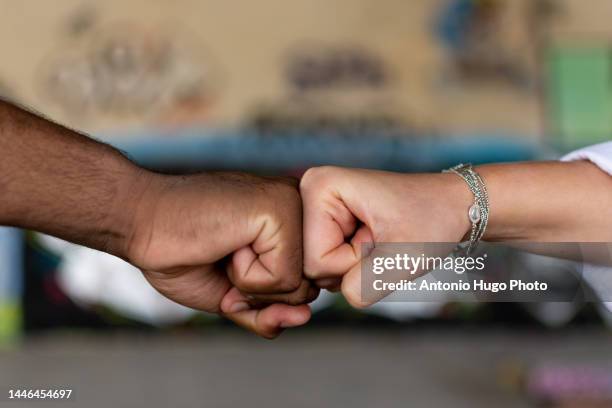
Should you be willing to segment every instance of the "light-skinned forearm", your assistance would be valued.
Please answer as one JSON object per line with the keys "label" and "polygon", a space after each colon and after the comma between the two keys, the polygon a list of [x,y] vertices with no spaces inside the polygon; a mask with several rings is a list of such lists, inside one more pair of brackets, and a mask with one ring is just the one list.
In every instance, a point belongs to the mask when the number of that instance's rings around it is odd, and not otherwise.
{"label": "light-skinned forearm", "polygon": [[587,161],[566,162],[542,162],[487,165],[476,168],[482,175],[489,191],[490,203],[490,220],[484,239],[490,241],[504,242],[527,251],[545,255],[610,265],[612,261],[611,256],[612,243],[612,178],[592,163]]}
{"label": "light-skinned forearm", "polygon": [[582,242],[612,242],[612,178],[593,164],[587,161],[565,162],[542,162],[486,165],[477,167],[477,171],[481,174],[486,183],[490,199],[490,219],[484,239],[491,241]]}

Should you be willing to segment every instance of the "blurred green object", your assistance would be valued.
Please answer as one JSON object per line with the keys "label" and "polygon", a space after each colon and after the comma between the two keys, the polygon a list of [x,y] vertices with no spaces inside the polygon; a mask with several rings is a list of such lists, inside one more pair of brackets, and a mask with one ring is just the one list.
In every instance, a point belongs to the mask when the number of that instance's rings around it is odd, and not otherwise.
{"label": "blurred green object", "polygon": [[9,347],[17,342],[21,338],[22,330],[22,324],[23,320],[21,303],[19,299],[15,301],[4,301],[0,302],[0,349],[3,348]]}
{"label": "blurred green object", "polygon": [[548,68],[548,96],[551,131],[557,138],[555,145],[564,150],[569,150],[604,141],[609,140],[612,134],[612,90],[611,86],[612,64],[612,49],[607,45],[573,45],[571,46],[555,46],[550,49],[547,56]]}
{"label": "blurred green object", "polygon": [[23,310],[22,305],[23,283],[23,235],[20,230],[13,228],[0,227],[0,348],[4,348],[12,346],[21,338],[23,327]]}

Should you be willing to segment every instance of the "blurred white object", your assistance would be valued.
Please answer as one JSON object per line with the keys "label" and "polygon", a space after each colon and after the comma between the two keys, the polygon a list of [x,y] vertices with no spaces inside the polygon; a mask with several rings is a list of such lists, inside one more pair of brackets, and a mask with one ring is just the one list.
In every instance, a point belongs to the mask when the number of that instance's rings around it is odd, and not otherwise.
{"label": "blurred white object", "polygon": [[589,265],[583,271],[585,281],[589,283],[596,295],[602,300],[597,308],[603,320],[608,327],[612,327],[612,270],[609,266]]}
{"label": "blurred white object", "polygon": [[[402,322],[410,321],[419,318],[432,318],[437,316],[445,303],[441,302],[418,302],[414,301],[410,302],[390,301],[382,301],[361,310],[363,313],[381,316],[397,321]],[[333,293],[326,290],[322,290],[319,296],[311,305],[312,313],[316,313],[332,306],[336,298],[342,295],[338,293]]]}
{"label": "blurred white object", "polygon": [[196,311],[182,306],[167,299],[150,286],[138,269],[118,258],[108,254],[88,248],[72,244],[59,239],[38,233],[39,240],[45,247],[61,256],[62,260],[59,266],[58,275],[58,283],[68,296],[77,303],[84,305],[103,305],[112,309],[122,315],[135,320],[155,325],[165,325],[179,323],[189,319]]}
{"label": "blurred white object", "polygon": [[584,300],[576,297],[581,280],[578,263],[563,259],[528,253],[519,253],[515,262],[520,266],[516,269],[516,273],[524,273],[527,280],[535,280],[547,283],[549,287],[548,294],[552,298],[569,300],[564,302],[558,301],[524,302],[519,303],[531,316],[544,325],[551,328],[563,327],[571,322],[582,308]]}
{"label": "blurred white object", "polygon": [[587,160],[592,162],[605,172],[612,175],[612,142],[605,142],[602,143],[582,148],[572,152],[562,157],[560,161],[566,161]]}
{"label": "blurred white object", "polygon": [[[604,319],[608,325],[612,326],[612,318],[609,313],[612,312],[612,283],[612,268],[593,265],[586,265],[583,272],[585,280],[589,283],[598,296],[604,301],[599,309],[602,313]],[[587,160],[593,163],[603,171],[612,176],[612,142],[609,141],[579,149],[568,154],[561,158],[562,161],[566,161]]]}

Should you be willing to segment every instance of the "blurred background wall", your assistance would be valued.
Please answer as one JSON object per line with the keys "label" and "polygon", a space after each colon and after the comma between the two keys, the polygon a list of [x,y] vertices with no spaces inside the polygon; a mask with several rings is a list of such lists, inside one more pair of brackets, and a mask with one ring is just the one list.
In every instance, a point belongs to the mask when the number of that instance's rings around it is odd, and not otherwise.
{"label": "blurred background wall", "polygon": [[[172,172],[230,169],[299,176],[309,165],[336,164],[404,171],[435,171],[464,160],[476,163],[554,158],[566,150],[609,139],[612,131],[612,3],[604,0],[332,0],[287,1],[143,0],[57,0],[50,2],[0,0],[0,95],[30,107],[58,121],[116,145],[144,166]],[[360,374],[360,349],[372,343],[382,351],[368,364],[383,371],[396,361],[397,353],[407,353],[383,378],[410,376],[412,398],[430,406],[453,402],[457,406],[528,406],[543,401],[585,407],[583,391],[606,406],[612,398],[609,364],[603,357],[609,343],[610,312],[604,306],[577,302],[536,304],[456,304],[446,303],[380,304],[362,313],[353,311],[339,298],[325,292],[317,303],[314,324],[281,342],[280,352],[249,338],[212,317],[191,312],[162,298],[128,265],[112,257],[33,233],[4,229],[0,232],[0,336],[2,343],[18,347],[0,355],[7,369],[0,371],[4,383],[31,377],[46,381],[45,370],[24,355],[37,352],[66,382],[75,381],[88,390],[92,383],[78,374],[94,365],[96,353],[108,356],[131,377],[150,378],[146,365],[152,355],[161,356],[156,369],[170,365],[180,378],[211,377],[223,363],[216,353],[245,360],[244,375],[235,379],[259,401],[276,392],[268,381],[289,381],[285,378],[258,376],[265,357],[279,368],[294,349],[306,350],[291,372],[340,405],[347,394],[359,390],[350,400],[356,406],[378,402]],[[352,366],[352,376],[327,389],[315,373],[321,366],[337,374]],[[186,404],[202,398],[197,384],[187,380],[171,389],[184,391]],[[566,266],[540,259],[529,264],[551,273]],[[389,403],[406,402],[399,391],[382,386]],[[110,364],[93,370],[102,380],[117,370]],[[231,381],[213,382],[208,391],[222,389],[231,394]],[[104,341],[118,331],[130,333],[110,344]],[[141,340],[141,332],[170,338]],[[296,394],[287,390],[280,400],[289,403]],[[443,362],[426,359],[424,355],[439,355]],[[213,359],[212,367],[193,366]],[[172,354],[184,347],[190,355]]]}
{"label": "blurred background wall", "polygon": [[[105,1],[61,0],[32,7],[31,2],[2,1],[1,47],[4,52],[0,81],[2,92],[72,126],[88,131],[196,123],[214,127],[274,120],[308,120],[302,116],[324,116],[327,121],[388,121],[415,129],[449,134],[503,131],[521,137],[537,138],[549,133],[564,134],[572,146],[580,144],[580,139],[599,140],[610,125],[606,83],[610,29],[606,18],[611,6],[603,0],[594,0],[587,8],[580,0],[386,1],[350,0],[291,2],[268,0],[263,2],[175,1]],[[594,108],[589,113],[579,112],[584,101]]]}
{"label": "blurred background wall", "polygon": [[[4,53],[0,77],[4,92],[66,123],[90,131],[127,126],[157,125],[161,123],[194,122],[217,126],[247,123],[262,115],[300,109],[302,102],[314,113],[363,116],[378,114],[414,127],[450,133],[505,130],[523,136],[535,137],[541,134],[541,118],[537,84],[541,73],[537,61],[546,34],[552,29],[584,30],[593,28],[593,21],[580,12],[579,1],[396,1],[349,0],[294,2],[267,0],[262,2],[180,1],[85,1],[61,0],[32,6],[30,2],[3,1],[0,44]],[[552,13],[563,9],[563,17]]]}

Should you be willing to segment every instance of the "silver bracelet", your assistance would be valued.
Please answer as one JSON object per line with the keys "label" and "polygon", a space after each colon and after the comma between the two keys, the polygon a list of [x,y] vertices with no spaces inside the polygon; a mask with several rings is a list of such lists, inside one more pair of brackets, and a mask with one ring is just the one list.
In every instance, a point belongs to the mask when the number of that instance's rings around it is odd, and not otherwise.
{"label": "silver bracelet", "polygon": [[467,256],[471,254],[476,248],[484,235],[487,226],[489,215],[489,201],[486,186],[482,178],[473,168],[471,164],[460,164],[443,171],[443,173],[455,173],[465,181],[474,196],[474,202],[470,207],[468,211],[468,217],[472,225],[469,240],[465,243],[459,244],[455,253]]}

